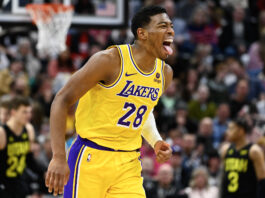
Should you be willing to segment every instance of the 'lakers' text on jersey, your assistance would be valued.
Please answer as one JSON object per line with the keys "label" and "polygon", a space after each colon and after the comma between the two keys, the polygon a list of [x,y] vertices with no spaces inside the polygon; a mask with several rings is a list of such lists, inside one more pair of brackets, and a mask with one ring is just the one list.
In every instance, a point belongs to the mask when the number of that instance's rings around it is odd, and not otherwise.
{"label": "'lakers' text on jersey", "polygon": [[222,198],[252,198],[256,197],[257,180],[254,168],[253,163],[249,157],[249,151],[252,145],[253,144],[248,144],[248,145],[237,151],[234,145],[230,146],[226,154],[224,162],[224,175],[222,189]]}
{"label": "'lakers' text on jersey", "polygon": [[23,131],[20,136],[16,136],[7,125],[4,125],[3,127],[6,133],[6,140],[7,140],[5,149],[1,150],[0,153],[0,177],[2,182],[6,184],[6,181],[10,181],[14,180],[19,179],[20,175],[23,174],[24,170],[26,167],[26,155],[29,153],[30,147],[29,139],[28,134],[25,128],[24,127]]}
{"label": "'lakers' text on jersey", "polygon": [[126,150],[133,150],[141,147],[141,133],[142,127],[151,111],[156,104],[163,91],[164,83],[164,77],[163,73],[164,63],[161,59],[156,59],[153,71],[146,73],[142,71],[135,62],[132,53],[131,45],[119,45],[121,46],[116,46],[119,52],[121,60],[121,67],[119,76],[113,84],[107,86],[101,83],[99,83],[85,94],[79,101],[78,107],[76,113],[76,128],[77,132],[82,138],[86,138],[97,143],[97,144],[115,149]]}

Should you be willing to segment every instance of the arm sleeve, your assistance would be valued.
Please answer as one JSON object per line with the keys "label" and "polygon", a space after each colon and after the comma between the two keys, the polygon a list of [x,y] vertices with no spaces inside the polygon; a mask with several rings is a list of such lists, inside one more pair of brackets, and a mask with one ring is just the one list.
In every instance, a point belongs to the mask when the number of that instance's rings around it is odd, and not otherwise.
{"label": "arm sleeve", "polygon": [[142,134],[142,135],[147,142],[154,148],[155,143],[159,140],[163,140],[162,139],[157,129],[154,116],[153,113],[153,111],[151,111],[143,127]]}

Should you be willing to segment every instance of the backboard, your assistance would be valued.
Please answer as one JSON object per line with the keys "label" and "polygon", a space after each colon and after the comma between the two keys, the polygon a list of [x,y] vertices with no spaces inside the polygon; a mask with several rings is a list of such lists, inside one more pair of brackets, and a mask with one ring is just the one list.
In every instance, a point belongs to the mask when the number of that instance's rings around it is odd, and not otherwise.
{"label": "backboard", "polygon": [[32,24],[31,19],[25,8],[26,5],[30,3],[45,3],[58,2],[62,3],[66,5],[74,5],[74,13],[71,26],[74,27],[87,27],[91,26],[96,27],[102,27],[107,28],[109,27],[114,28],[123,27],[127,25],[128,17],[127,19],[128,7],[128,0],[60,0],[62,1],[56,0],[0,0],[0,4],[3,4],[0,8],[0,26],[19,26],[30,25]]}

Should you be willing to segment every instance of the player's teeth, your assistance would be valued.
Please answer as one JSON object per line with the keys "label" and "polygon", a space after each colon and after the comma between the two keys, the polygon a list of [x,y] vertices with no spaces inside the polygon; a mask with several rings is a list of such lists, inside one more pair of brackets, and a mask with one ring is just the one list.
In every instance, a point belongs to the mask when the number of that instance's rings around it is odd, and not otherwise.
{"label": "player's teeth", "polygon": [[171,39],[167,40],[164,41],[166,42],[173,42],[173,40]]}

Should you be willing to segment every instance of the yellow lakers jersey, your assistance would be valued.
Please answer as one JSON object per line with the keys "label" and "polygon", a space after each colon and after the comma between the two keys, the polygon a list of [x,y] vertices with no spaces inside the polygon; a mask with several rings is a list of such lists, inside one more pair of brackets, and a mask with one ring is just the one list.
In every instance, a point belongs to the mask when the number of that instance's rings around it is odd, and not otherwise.
{"label": "yellow lakers jersey", "polygon": [[99,83],[80,98],[76,112],[76,131],[82,138],[86,138],[100,145],[119,150],[132,150],[140,148],[142,142],[141,135],[142,127],[151,111],[157,103],[159,98],[162,94],[164,85],[164,78],[163,71],[164,63],[161,59],[156,59],[153,71],[149,73],[145,73],[139,68],[134,60],[131,47],[130,45],[121,45],[116,46],[119,52],[121,61],[121,67],[119,75],[115,82],[110,85],[106,85]]}

